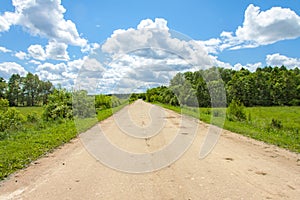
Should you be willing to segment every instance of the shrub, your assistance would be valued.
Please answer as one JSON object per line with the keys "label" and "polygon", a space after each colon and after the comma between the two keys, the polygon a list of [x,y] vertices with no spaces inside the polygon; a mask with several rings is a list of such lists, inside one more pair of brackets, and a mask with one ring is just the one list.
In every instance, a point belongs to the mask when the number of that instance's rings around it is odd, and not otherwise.
{"label": "shrub", "polygon": [[2,132],[11,129],[11,130],[18,129],[21,127],[22,127],[22,123],[25,122],[25,117],[18,111],[14,108],[9,108],[6,112],[2,112],[0,116],[0,132]]}
{"label": "shrub", "polygon": [[[96,95],[95,98],[95,106],[96,108],[105,109],[110,108],[117,107],[122,104],[121,103],[120,99],[116,96],[112,95],[113,96],[104,95],[100,94],[102,95]],[[132,102],[136,100],[138,96],[136,94],[132,94],[130,97],[129,101]]]}
{"label": "shrub", "polygon": [[9,101],[6,99],[4,99],[0,98],[0,111],[4,111],[3,112],[7,111],[7,110],[9,106]]}
{"label": "shrub", "polygon": [[33,112],[28,114],[27,113],[26,119],[27,117],[27,121],[33,123],[39,121],[40,118],[37,112]]}
{"label": "shrub", "polygon": [[93,96],[88,95],[87,91],[81,90],[82,91],[77,91],[73,92],[73,115],[79,118],[86,118],[95,117],[96,115],[95,107],[94,98]]}
{"label": "shrub", "polygon": [[49,95],[49,99],[48,103],[44,108],[43,116],[44,120],[49,121],[53,120],[66,119],[71,119],[73,118],[72,107],[72,94],[64,89],[59,89],[61,90],[56,90],[52,93],[54,94]]}
{"label": "shrub", "polygon": [[230,104],[227,110],[227,117],[229,121],[242,121],[246,120],[246,113],[244,109],[244,105],[239,101],[234,99]]}

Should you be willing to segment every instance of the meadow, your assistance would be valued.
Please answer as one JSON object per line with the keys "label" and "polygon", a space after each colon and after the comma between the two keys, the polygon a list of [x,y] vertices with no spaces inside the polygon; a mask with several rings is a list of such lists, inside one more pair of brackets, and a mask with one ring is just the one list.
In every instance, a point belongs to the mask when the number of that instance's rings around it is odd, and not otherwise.
{"label": "meadow", "polygon": [[110,117],[113,113],[123,108],[127,104],[123,104],[112,109],[110,108],[99,110],[97,110],[97,118],[86,118],[73,120],[63,119],[55,121],[48,121],[41,120],[43,112],[43,107],[19,107],[15,108],[23,115],[26,116],[30,113],[35,113],[38,119],[37,121],[24,123],[21,129],[9,132],[1,133],[0,142],[0,180],[3,179],[12,173],[29,165],[33,161],[46,154],[52,151],[56,148],[76,137],[78,134],[87,130],[98,122]]}
{"label": "meadow", "polygon": [[299,134],[300,128],[300,106],[293,106],[289,107],[287,106],[265,107],[246,107],[245,111],[247,118],[245,121],[230,121],[226,116],[226,108],[194,108],[184,107],[182,108],[165,104],[158,103],[158,105],[171,110],[197,118],[204,122],[216,125],[230,131],[237,133],[271,144],[287,149],[291,151],[300,153],[300,138]]}

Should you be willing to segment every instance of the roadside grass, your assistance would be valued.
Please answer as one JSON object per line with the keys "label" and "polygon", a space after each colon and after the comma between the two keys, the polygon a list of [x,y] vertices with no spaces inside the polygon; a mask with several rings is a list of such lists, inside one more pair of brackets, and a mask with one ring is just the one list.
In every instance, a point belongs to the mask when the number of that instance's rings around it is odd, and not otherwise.
{"label": "roadside grass", "polygon": [[[93,126],[99,121],[101,121],[109,117],[114,113],[123,108],[127,104],[123,104],[113,109],[97,110],[97,118],[92,118],[69,120],[60,120],[48,122],[43,121],[40,119],[36,122],[30,123],[26,122],[20,130],[13,131],[5,133],[5,137],[0,138],[0,181],[16,171],[29,165],[33,161],[53,150],[63,144],[68,142],[79,134],[87,130]],[[41,119],[43,108],[41,107],[18,107],[17,109],[25,116],[29,113],[36,112]]]}
{"label": "roadside grass", "polygon": [[289,107],[285,106],[279,107],[252,107],[244,108],[248,119],[245,121],[229,121],[226,117],[226,108],[194,108],[182,107],[184,108],[158,103],[155,104],[174,111],[178,113],[185,114],[197,118],[203,122],[219,126],[227,130],[241,134],[252,138],[258,140],[284,148],[294,152],[300,153],[300,106],[295,106]]}
{"label": "roadside grass", "polygon": [[43,111],[43,107],[39,107],[37,106],[35,107],[15,107],[21,114],[25,116],[29,114],[29,113],[36,112],[41,118]]}
{"label": "roadside grass", "polygon": [[97,117],[98,121],[101,121],[111,116],[115,113],[122,109],[123,108],[127,105],[129,104],[127,103],[129,102],[125,101],[123,102],[122,103],[122,104],[116,107],[112,108],[102,109],[98,109],[97,112]]}

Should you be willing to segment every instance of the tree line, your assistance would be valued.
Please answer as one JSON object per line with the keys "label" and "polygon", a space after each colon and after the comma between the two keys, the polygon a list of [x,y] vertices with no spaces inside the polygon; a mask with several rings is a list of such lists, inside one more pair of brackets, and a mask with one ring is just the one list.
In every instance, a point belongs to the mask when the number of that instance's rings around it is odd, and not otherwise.
{"label": "tree line", "polygon": [[7,99],[9,103],[9,106],[34,106],[39,105],[39,106],[47,104],[49,94],[53,93],[54,88],[53,84],[49,81],[44,81],[40,80],[38,76],[31,73],[28,73],[24,78],[18,74],[12,74],[7,83],[1,76],[0,79],[0,99]]}
{"label": "tree line", "polygon": [[246,106],[280,106],[285,105],[290,106],[295,105],[300,105],[300,71],[298,68],[292,69],[288,69],[284,66],[278,67],[269,67],[259,68],[253,73],[246,69],[236,70],[213,67],[209,69],[192,72],[178,73],[172,78],[168,87],[162,86],[156,88],[148,89],[146,93],[146,100],[150,102],[159,102],[174,105],[180,105],[207,107],[224,107],[234,100],[240,102]]}

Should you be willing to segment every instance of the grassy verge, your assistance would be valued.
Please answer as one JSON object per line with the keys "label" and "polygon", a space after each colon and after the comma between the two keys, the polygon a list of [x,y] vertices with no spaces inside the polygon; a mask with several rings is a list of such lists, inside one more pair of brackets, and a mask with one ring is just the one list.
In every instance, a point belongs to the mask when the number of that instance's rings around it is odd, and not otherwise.
{"label": "grassy verge", "polygon": [[29,113],[35,112],[36,113],[40,116],[42,115],[43,111],[43,107],[39,107],[35,106],[37,107],[15,107],[18,111],[25,116]]}
{"label": "grassy verge", "polygon": [[122,109],[123,108],[127,105],[128,105],[127,102],[124,102],[124,103],[117,107],[112,108],[112,109],[110,108],[101,110],[97,110],[97,117],[98,121],[101,121],[111,116],[115,113]]}
{"label": "grassy verge", "polygon": [[[226,117],[226,108],[197,108],[182,108],[164,104],[156,104],[158,105],[176,112],[188,115],[199,119],[204,122],[216,125],[230,131],[238,133],[267,143],[276,145],[283,148],[296,152],[300,153],[300,117],[300,107],[256,107],[246,108],[245,110],[247,114],[247,120],[242,122],[236,121],[229,121]],[[277,121],[280,125],[279,127],[275,127],[271,120]],[[222,123],[225,118],[225,124]]]}
{"label": "grassy verge", "polygon": [[[77,136],[77,134],[85,131],[90,128],[98,122],[111,116],[115,112],[123,108],[126,104],[120,106],[113,109],[97,110],[97,118],[75,119],[76,123],[72,120],[64,120],[52,122],[45,122],[41,120],[37,122],[24,124],[23,128],[19,130],[2,134],[6,134],[0,141],[0,181],[17,170],[25,167],[33,161],[51,151],[61,145],[69,141]],[[17,108],[20,112],[26,116],[27,113],[36,112],[40,117],[42,114],[42,107],[32,107],[30,108]]]}

